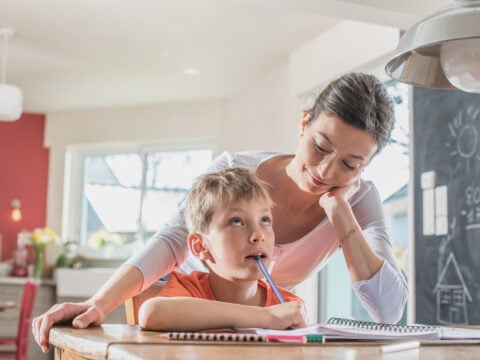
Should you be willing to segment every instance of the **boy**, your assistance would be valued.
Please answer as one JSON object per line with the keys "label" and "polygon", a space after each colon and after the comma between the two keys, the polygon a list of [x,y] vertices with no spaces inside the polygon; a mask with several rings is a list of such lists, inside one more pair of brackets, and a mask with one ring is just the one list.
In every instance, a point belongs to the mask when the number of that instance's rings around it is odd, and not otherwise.
{"label": "boy", "polygon": [[210,329],[257,327],[261,328],[282,329],[302,327],[307,325],[302,299],[284,289],[279,289],[286,302],[280,305],[270,286],[261,279],[263,275],[254,257],[259,255],[267,267],[271,263],[274,247],[274,239],[271,210],[273,203],[262,182],[250,170],[241,168],[227,168],[217,172],[203,175],[198,178],[188,194],[185,213],[187,226],[189,230],[188,245],[191,252],[202,260],[209,269],[209,273],[196,271],[186,275],[176,272],[171,273],[163,291],[157,297],[147,300],[139,309],[139,323],[143,329],[170,331],[192,331]]}

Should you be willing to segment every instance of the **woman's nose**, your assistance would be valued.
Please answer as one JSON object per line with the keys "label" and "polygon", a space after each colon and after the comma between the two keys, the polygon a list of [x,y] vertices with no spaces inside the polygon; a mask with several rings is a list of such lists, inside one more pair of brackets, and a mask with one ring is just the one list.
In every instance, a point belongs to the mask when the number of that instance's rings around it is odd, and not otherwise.
{"label": "woman's nose", "polygon": [[323,179],[321,180],[330,179],[334,176],[335,171],[334,170],[335,166],[333,161],[327,159],[323,159],[317,166],[317,170],[319,174],[319,176]]}

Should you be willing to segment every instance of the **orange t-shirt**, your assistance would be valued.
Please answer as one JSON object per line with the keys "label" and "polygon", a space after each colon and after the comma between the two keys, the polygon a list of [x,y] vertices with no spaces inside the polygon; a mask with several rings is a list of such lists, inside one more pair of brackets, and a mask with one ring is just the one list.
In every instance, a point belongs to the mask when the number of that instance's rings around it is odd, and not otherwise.
{"label": "orange t-shirt", "polygon": [[[212,300],[217,300],[211,290],[209,279],[209,273],[197,271],[195,271],[188,275],[173,271],[169,276],[168,280],[165,285],[164,289],[160,292],[158,296],[174,297],[181,296],[198,298]],[[280,303],[276,297],[274,291],[267,283],[262,280],[258,280],[258,285],[266,289],[267,291],[267,299],[263,307],[275,305]],[[286,289],[278,288],[278,289],[286,302],[293,301],[299,301],[304,306],[303,300]]]}

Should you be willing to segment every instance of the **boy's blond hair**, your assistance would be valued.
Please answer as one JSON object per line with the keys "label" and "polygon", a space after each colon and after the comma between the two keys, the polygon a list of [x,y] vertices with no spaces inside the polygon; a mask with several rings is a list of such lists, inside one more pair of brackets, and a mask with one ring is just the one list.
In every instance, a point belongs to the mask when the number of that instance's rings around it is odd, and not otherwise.
{"label": "boy's blond hair", "polygon": [[259,179],[253,172],[246,168],[234,167],[230,168],[225,168],[216,172],[204,174],[198,177],[189,191],[187,198],[185,210],[185,215],[187,227],[190,232],[206,232],[210,223],[215,210],[227,204],[241,200],[246,200],[259,199],[265,202],[270,209],[274,204],[266,188],[268,184]]}

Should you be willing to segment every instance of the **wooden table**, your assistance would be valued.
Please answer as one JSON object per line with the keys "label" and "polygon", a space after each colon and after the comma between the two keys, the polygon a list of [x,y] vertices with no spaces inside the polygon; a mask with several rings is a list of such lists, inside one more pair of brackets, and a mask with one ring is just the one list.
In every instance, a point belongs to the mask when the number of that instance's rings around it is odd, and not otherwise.
{"label": "wooden table", "polygon": [[69,327],[54,327],[50,332],[50,342],[55,348],[55,359],[61,360],[98,359],[123,359],[127,360],[146,359],[206,359],[210,360],[223,359],[287,360],[298,359],[340,359],[363,360],[377,359],[394,360],[414,359],[471,360],[480,358],[480,344],[456,345],[422,345],[419,349],[409,350],[386,354],[380,352],[381,343],[365,342],[358,343],[348,342],[340,342],[321,344],[308,344],[302,345],[263,343],[221,343],[172,341],[161,338],[161,334],[157,332],[141,331],[138,326],[106,324],[100,327],[96,327],[80,330]]}

